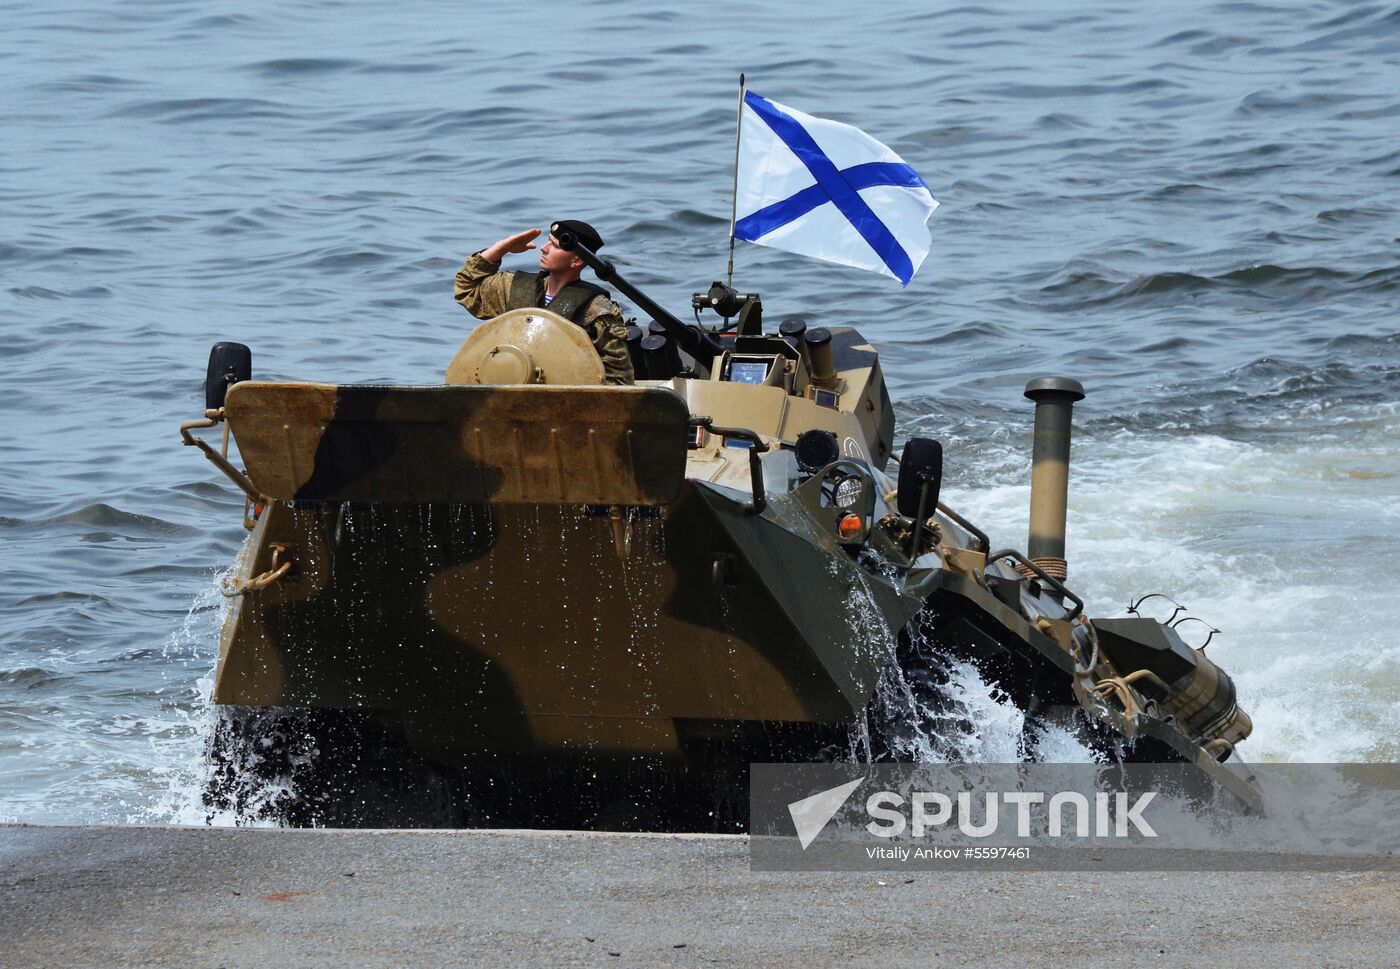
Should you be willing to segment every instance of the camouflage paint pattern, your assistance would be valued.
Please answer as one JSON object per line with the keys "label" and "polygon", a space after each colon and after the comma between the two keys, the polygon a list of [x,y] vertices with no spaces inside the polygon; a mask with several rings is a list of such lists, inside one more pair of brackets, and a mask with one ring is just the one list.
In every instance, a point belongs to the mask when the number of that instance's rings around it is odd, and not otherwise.
{"label": "camouflage paint pattern", "polygon": [[682,401],[671,391],[649,388],[591,388],[450,386],[408,387],[247,382],[231,387],[225,410],[254,485],[278,501],[383,501],[395,503],[526,503],[540,501],[651,506],[670,502],[679,490],[684,470],[688,414]]}

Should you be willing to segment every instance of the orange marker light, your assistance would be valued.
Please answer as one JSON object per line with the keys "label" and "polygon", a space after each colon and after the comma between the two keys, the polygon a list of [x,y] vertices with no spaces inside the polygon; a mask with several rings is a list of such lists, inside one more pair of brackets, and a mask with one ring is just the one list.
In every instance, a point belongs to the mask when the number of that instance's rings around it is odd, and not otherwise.
{"label": "orange marker light", "polygon": [[838,521],[837,530],[842,539],[852,539],[859,538],[862,530],[862,522],[859,516],[854,514],[846,514]]}

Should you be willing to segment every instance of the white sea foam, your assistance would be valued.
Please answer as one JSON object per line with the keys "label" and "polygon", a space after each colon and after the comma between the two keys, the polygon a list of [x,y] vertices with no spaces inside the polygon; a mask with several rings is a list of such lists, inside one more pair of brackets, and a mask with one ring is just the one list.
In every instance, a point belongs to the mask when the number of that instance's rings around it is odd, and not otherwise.
{"label": "white sea foam", "polygon": [[[1387,484],[1400,478],[1400,424],[1393,416],[1355,421],[1327,440],[1233,440],[1211,435],[1175,436],[1121,432],[1099,439],[1078,439],[1072,464],[1067,552],[1071,586],[1087,600],[1092,617],[1124,615],[1128,603],[1149,592],[1167,593],[1205,623],[1183,622],[1179,631],[1193,645],[1204,642],[1209,626],[1221,628],[1207,652],[1236,679],[1242,706],[1254,717],[1254,736],[1240,748],[1246,759],[1315,762],[1394,759],[1399,754],[1400,704],[1395,687],[1400,680],[1400,598],[1388,592],[1400,529],[1396,511],[1400,499]],[[1009,477],[947,495],[948,502],[978,522],[995,523],[993,544],[1024,546],[1030,486]],[[1159,599],[1144,604],[1142,613],[1165,619],[1175,607]]]}
{"label": "white sea foam", "polygon": [[[152,799],[149,803],[136,804],[123,820],[127,823],[233,826],[254,824],[246,817],[206,807],[203,799],[211,769],[207,748],[217,722],[218,711],[213,702],[214,664],[221,627],[228,614],[230,600],[222,595],[223,582],[240,567],[237,560],[229,569],[218,574],[196,597],[180,627],[171,635],[164,652],[185,660],[169,677],[171,683],[157,715],[146,719]],[[283,792],[271,781],[258,800],[274,801]]]}

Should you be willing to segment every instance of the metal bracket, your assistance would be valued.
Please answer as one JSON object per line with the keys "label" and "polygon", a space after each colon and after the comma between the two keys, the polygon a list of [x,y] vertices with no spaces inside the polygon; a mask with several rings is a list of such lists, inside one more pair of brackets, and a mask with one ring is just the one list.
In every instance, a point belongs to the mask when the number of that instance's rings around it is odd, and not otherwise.
{"label": "metal bracket", "polygon": [[1177,607],[1167,619],[1163,621],[1163,625],[1169,625],[1176,616],[1186,608],[1167,595],[1160,593],[1150,593],[1129,604],[1127,608],[1127,612],[1132,615],[1140,615],[1139,608],[1146,600],[1153,598],[1163,598]]}
{"label": "metal bracket", "polygon": [[1028,559],[1021,553],[1013,549],[1006,549],[987,555],[987,566],[1001,559],[1009,557],[1015,559],[1033,572],[1043,581],[1063,597],[1070,599],[1075,604],[1073,609],[1064,617],[1065,621],[1072,622],[1082,611],[1084,607],[1083,601],[1073,593],[1059,580],[1052,577],[1041,567]]}
{"label": "metal bracket", "polygon": [[266,588],[286,575],[293,568],[293,562],[289,559],[283,562],[282,557],[287,550],[287,546],[273,543],[270,567],[267,571],[246,580],[231,579],[226,580],[221,591],[225,597],[235,597]]}
{"label": "metal bracket", "polygon": [[761,437],[754,431],[743,428],[718,426],[713,424],[710,418],[692,418],[691,425],[705,427],[710,433],[718,434],[726,438],[735,438],[751,442],[749,450],[749,461],[753,499],[746,507],[746,511],[756,514],[761,513],[766,506],[766,495],[764,486],[761,456],[766,450],[767,446]]}
{"label": "metal bracket", "polygon": [[936,506],[937,510],[941,512],[947,517],[966,531],[981,545],[981,550],[984,554],[990,551],[991,547],[989,537],[969,521],[940,501]]}
{"label": "metal bracket", "polygon": [[1173,623],[1169,623],[1171,628],[1175,629],[1184,623],[1193,621],[1205,625],[1209,631],[1209,633],[1204,643],[1194,648],[1203,653],[1206,648],[1209,644],[1214,635],[1221,633],[1221,630],[1212,626],[1204,620],[1197,617],[1189,616],[1185,616]]}
{"label": "metal bracket", "polygon": [[[206,457],[243,491],[255,503],[266,503],[269,499],[256,489],[248,477],[233,466],[224,455],[216,451],[204,441],[194,437],[191,431],[195,429],[215,427],[221,420],[223,411],[207,412],[218,417],[208,416],[202,419],[185,422],[180,427],[180,432],[185,445],[198,447]],[[227,434],[224,447],[227,448]]]}

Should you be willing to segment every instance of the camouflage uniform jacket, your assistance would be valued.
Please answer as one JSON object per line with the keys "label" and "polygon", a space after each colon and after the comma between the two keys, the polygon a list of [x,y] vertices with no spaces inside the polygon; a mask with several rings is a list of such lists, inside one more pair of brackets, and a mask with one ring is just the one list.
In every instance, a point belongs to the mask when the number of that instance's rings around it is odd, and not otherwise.
{"label": "camouflage uniform jacket", "polygon": [[[582,324],[603,362],[606,382],[612,384],[630,384],[634,382],[633,368],[626,344],[626,329],[619,306],[606,297],[599,294],[584,308]],[[455,278],[455,300],[478,319],[490,319],[512,308],[509,303],[515,272],[499,272],[499,264],[492,263],[478,252],[471,255]],[[536,301],[533,305],[543,306],[544,283],[542,278],[537,284]]]}

